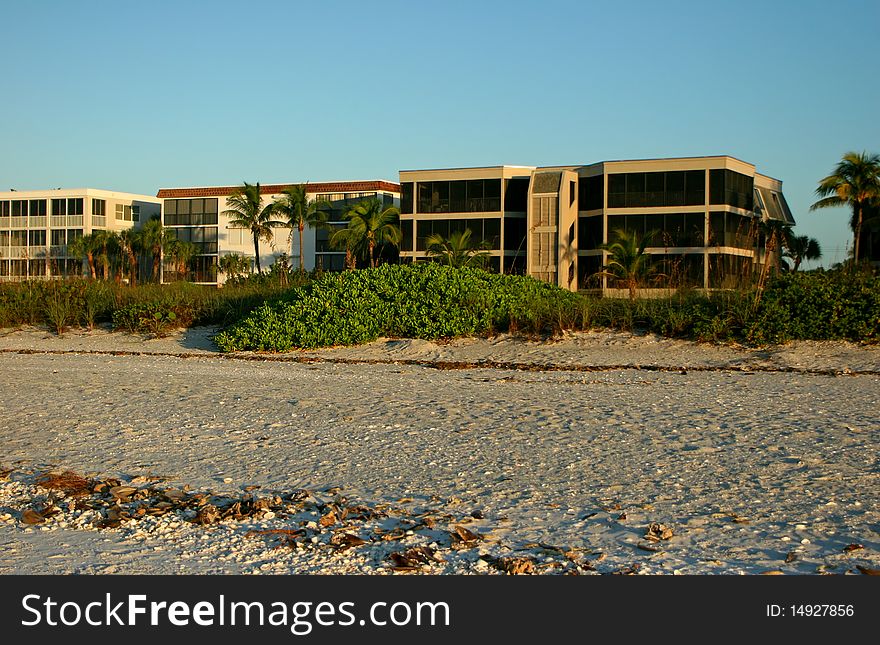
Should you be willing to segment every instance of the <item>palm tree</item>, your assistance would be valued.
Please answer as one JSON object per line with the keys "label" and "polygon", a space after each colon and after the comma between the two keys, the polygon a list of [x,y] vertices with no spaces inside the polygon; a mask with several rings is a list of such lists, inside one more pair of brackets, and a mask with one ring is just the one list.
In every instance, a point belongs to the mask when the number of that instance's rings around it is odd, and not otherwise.
{"label": "palm tree", "polygon": [[102,278],[105,282],[110,276],[111,257],[118,246],[116,232],[100,229],[95,231],[91,234],[94,241],[95,252],[102,268]]}
{"label": "palm tree", "polygon": [[270,241],[272,237],[272,229],[284,223],[273,219],[275,204],[270,204],[264,207],[259,182],[253,185],[244,182],[232,195],[227,198],[227,203],[231,208],[222,213],[230,217],[229,224],[234,227],[250,229],[253,237],[257,273],[261,273],[261,268],[259,248],[259,239]]}
{"label": "palm tree", "polygon": [[489,245],[485,240],[475,245],[472,241],[472,230],[468,228],[463,231],[452,232],[447,240],[437,233],[426,238],[426,251],[428,255],[437,259],[442,263],[455,267],[484,267],[490,255],[488,250]]}
{"label": "palm tree", "polygon": [[284,226],[291,228],[291,238],[294,229],[298,229],[299,241],[299,258],[300,272],[304,271],[303,234],[306,226],[317,228],[326,226],[327,221],[326,202],[313,199],[309,200],[306,191],[306,184],[298,184],[285,189],[280,197],[276,199],[275,204],[276,213],[284,219]]}
{"label": "palm tree", "polygon": [[196,244],[174,238],[166,241],[166,255],[170,260],[178,279],[186,280],[186,275],[191,261],[195,256],[199,254],[200,249]]}
{"label": "palm tree", "polygon": [[806,235],[800,236],[789,235],[783,238],[784,256],[789,258],[793,261],[792,272],[797,272],[803,260],[816,260],[820,259],[822,255],[821,246],[817,240]]}
{"label": "palm tree", "polygon": [[399,245],[401,237],[401,232],[397,224],[399,220],[399,209],[393,206],[384,207],[383,202],[374,197],[362,201],[352,206],[344,213],[344,217],[349,220],[347,227],[335,232],[331,239],[331,244],[338,247],[344,245],[348,253],[353,253],[356,248],[366,248],[370,267],[378,265],[374,256],[376,246],[383,244]]}
{"label": "palm tree", "polygon": [[651,233],[642,237],[636,232],[622,229],[614,229],[615,242],[603,244],[599,247],[609,253],[609,259],[599,274],[616,279],[624,283],[629,291],[629,297],[631,301],[635,299],[640,282],[651,273],[649,255],[645,253],[645,248],[655,234]]}
{"label": "palm tree", "polygon": [[141,248],[146,252],[151,255],[152,261],[152,280],[157,283],[160,281],[160,267],[163,250],[166,240],[166,233],[161,221],[157,218],[152,218],[143,225],[141,232]]}
{"label": "palm tree", "polygon": [[88,265],[90,278],[94,281],[97,277],[95,262],[96,242],[93,234],[89,234],[78,237],[68,244],[68,255],[82,259],[86,259]]}
{"label": "palm tree", "polygon": [[138,261],[137,256],[142,244],[142,237],[139,231],[132,229],[126,229],[119,232],[118,237],[119,250],[128,264],[129,282],[129,286],[136,286],[138,269]]}
{"label": "palm tree", "polygon": [[219,270],[227,275],[231,280],[250,272],[251,268],[250,259],[243,255],[235,253],[230,253],[219,258],[218,265]]}
{"label": "palm tree", "polygon": [[850,206],[852,210],[850,225],[854,233],[854,250],[853,254],[854,264],[860,260],[859,247],[862,225],[866,208],[880,198],[880,155],[874,154],[849,152],[844,155],[832,174],[821,180],[815,193],[822,198],[810,207],[810,211],[822,208],[844,206]]}

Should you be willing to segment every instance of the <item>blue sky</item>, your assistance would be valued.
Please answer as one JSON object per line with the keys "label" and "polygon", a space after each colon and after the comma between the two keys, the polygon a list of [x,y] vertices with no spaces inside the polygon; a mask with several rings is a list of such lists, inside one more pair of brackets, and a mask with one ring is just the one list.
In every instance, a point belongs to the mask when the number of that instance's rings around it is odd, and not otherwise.
{"label": "blue sky", "polygon": [[0,188],[89,187],[153,194],[161,187],[396,177],[399,169],[500,164],[546,165],[683,155],[729,154],[756,164],[759,171],[781,179],[801,232],[819,238],[826,252],[825,265],[841,260],[850,237],[845,210],[808,212],[816,184],[848,150],[880,151],[880,87],[875,70],[880,6],[878,0],[798,1],[518,2],[192,2],[20,2],[3,7]]}

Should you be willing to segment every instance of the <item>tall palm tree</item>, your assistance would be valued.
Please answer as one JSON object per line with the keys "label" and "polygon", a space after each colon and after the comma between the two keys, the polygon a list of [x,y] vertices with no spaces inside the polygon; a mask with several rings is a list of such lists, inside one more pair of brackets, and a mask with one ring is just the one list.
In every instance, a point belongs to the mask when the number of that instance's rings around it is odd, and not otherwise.
{"label": "tall palm tree", "polygon": [[231,207],[222,213],[230,217],[229,224],[234,227],[249,229],[252,233],[255,253],[255,258],[257,273],[261,272],[259,244],[259,239],[271,240],[273,234],[272,229],[284,223],[273,219],[275,208],[274,202],[264,207],[259,182],[253,185],[245,182],[232,195],[227,198],[227,204]]}
{"label": "tall palm tree", "polygon": [[649,255],[644,252],[654,233],[641,237],[637,232],[621,229],[614,229],[614,242],[600,245],[600,248],[609,253],[609,258],[599,275],[614,278],[624,283],[628,289],[630,300],[635,300],[639,285],[651,272],[649,260]]}
{"label": "tall palm tree", "polygon": [[343,214],[348,221],[348,226],[334,233],[330,242],[335,246],[345,246],[347,253],[361,246],[366,248],[370,267],[375,267],[377,263],[375,256],[375,247],[382,244],[400,245],[401,233],[398,225],[399,217],[399,209],[393,206],[384,207],[383,202],[374,197],[362,201],[352,206]]}
{"label": "tall palm tree", "polygon": [[102,229],[93,231],[92,235],[94,242],[96,255],[102,269],[102,278],[105,282],[110,276],[110,268],[112,261],[112,257],[117,249],[117,236],[115,232]]}
{"label": "tall palm tree", "polygon": [[854,234],[853,258],[855,264],[860,260],[859,245],[865,209],[872,203],[880,199],[880,155],[875,154],[847,152],[837,165],[833,173],[821,180],[815,193],[822,198],[811,206],[810,210],[829,207],[848,206],[853,210],[850,225]]}
{"label": "tall palm tree", "polygon": [[176,239],[171,239],[166,242],[166,255],[170,260],[178,279],[186,280],[186,274],[190,263],[195,256],[199,254],[200,249],[197,245],[187,241]]}
{"label": "tall palm tree", "polygon": [[89,234],[78,237],[68,244],[68,255],[80,258],[80,260],[86,259],[88,265],[90,278],[95,281],[97,274],[95,262],[96,242],[93,234]]}
{"label": "tall palm tree", "polygon": [[128,264],[129,282],[129,286],[136,286],[138,270],[138,260],[137,255],[141,248],[142,244],[142,237],[140,232],[133,229],[126,229],[119,232],[118,237],[119,250]]}
{"label": "tall palm tree", "polygon": [[291,238],[294,229],[298,230],[299,240],[299,259],[300,271],[304,271],[303,234],[306,226],[317,228],[325,226],[328,218],[326,210],[327,203],[313,199],[308,199],[306,191],[307,184],[298,184],[285,189],[282,194],[275,202],[276,213],[282,218],[285,226],[291,228]]}
{"label": "tall palm tree", "polygon": [[472,230],[468,228],[463,231],[452,232],[448,239],[438,234],[434,234],[426,238],[426,251],[429,256],[438,259],[441,263],[456,267],[484,267],[490,255],[488,248],[488,243],[484,241],[478,244],[472,243]]}
{"label": "tall palm tree", "polygon": [[803,260],[816,260],[820,259],[822,255],[821,246],[817,240],[806,235],[800,236],[788,235],[783,240],[784,256],[789,258],[793,261],[792,272],[797,272]]}

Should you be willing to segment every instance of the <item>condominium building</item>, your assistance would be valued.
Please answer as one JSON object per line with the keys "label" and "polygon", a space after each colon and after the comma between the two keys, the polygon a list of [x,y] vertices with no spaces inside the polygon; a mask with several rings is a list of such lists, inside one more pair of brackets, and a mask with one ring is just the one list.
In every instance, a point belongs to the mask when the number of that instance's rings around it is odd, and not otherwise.
{"label": "condominium building", "polygon": [[75,239],[99,230],[117,231],[140,226],[144,221],[160,215],[160,200],[150,196],[86,188],[88,189],[62,189],[35,191],[13,191],[0,192],[0,280],[6,281],[83,275],[83,258],[69,255],[67,246]]}
{"label": "condominium building", "polygon": [[624,161],[607,161],[584,165],[545,167],[506,166],[441,170],[401,171],[401,257],[409,262],[426,260],[425,238],[432,233],[447,234],[470,227],[476,241],[487,240],[492,247],[492,268],[507,273],[524,273],[571,290],[599,288],[608,294],[623,286],[601,274],[609,256],[603,245],[614,241],[617,230],[632,231],[649,240],[646,249],[652,268],[647,287],[664,288],[686,285],[705,288],[732,287],[765,261],[760,221],[775,220],[787,226],[795,223],[782,192],[782,181],[757,173],[754,165],[728,156],[716,156]]}
{"label": "condominium building", "polygon": [[[229,254],[238,254],[254,258],[253,237],[250,230],[234,226],[229,222],[236,218],[229,213],[228,198],[240,187],[234,186],[223,187],[169,188],[159,190],[157,196],[163,203],[163,223],[169,232],[178,239],[194,243],[199,249],[199,255],[193,260],[193,272],[189,278],[198,283],[217,285],[222,284],[226,278],[218,269],[219,258]],[[297,266],[302,256],[305,269],[341,270],[344,266],[345,251],[330,247],[329,239],[334,231],[348,224],[342,215],[348,207],[368,198],[377,198],[388,206],[398,206],[400,202],[400,189],[398,184],[382,180],[360,181],[310,182],[306,184],[307,198],[323,201],[329,222],[329,228],[305,228],[303,238],[303,249],[299,248],[298,231],[283,227],[274,228],[272,239],[260,241],[260,260],[263,268],[270,266],[284,254],[288,254],[292,266]],[[295,184],[273,184],[260,186],[264,205],[269,205]]]}

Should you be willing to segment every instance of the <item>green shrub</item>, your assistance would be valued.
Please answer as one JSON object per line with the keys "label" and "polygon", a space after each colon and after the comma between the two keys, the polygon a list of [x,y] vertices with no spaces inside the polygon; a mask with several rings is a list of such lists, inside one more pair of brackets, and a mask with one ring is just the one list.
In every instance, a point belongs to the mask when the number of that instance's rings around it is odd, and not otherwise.
{"label": "green shrub", "polygon": [[218,335],[214,341],[225,351],[248,349],[282,351],[295,347],[305,348],[364,343],[381,336],[439,339],[508,330],[534,334],[558,331],[576,320],[580,301],[577,295],[528,277],[495,275],[478,269],[447,267],[432,262],[407,266],[384,265],[377,268],[326,275],[306,285],[290,290],[277,302],[261,306],[244,319]]}
{"label": "green shrub", "polygon": [[842,339],[864,342],[877,342],[880,338],[880,278],[863,273],[854,275],[844,272],[817,272],[785,274],[771,281],[762,297],[756,314],[746,327],[745,336],[748,341],[759,344],[784,342],[790,340],[821,340]]}
{"label": "green shrub", "polygon": [[112,315],[114,329],[126,331],[130,333],[150,333],[158,337],[165,335],[169,330],[179,326],[183,326],[175,309],[166,303],[133,303],[116,310]]}

